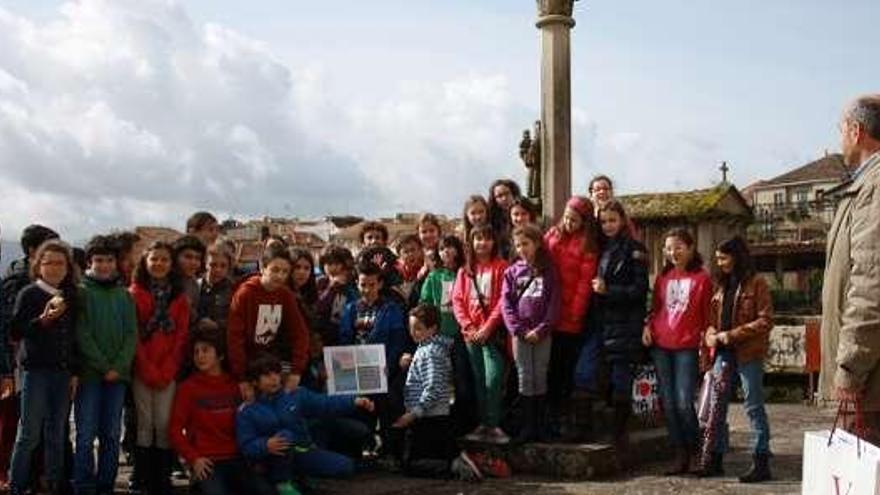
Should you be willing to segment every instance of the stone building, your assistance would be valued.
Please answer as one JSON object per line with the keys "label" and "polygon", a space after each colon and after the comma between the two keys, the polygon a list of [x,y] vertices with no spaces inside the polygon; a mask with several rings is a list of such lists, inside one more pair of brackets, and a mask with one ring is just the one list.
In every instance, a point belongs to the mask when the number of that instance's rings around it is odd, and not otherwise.
{"label": "stone building", "polygon": [[747,226],[753,221],[752,210],[736,187],[727,182],[711,188],[680,192],[650,193],[618,196],[637,228],[639,237],[645,244],[649,252],[649,264],[652,281],[662,268],[664,261],[663,253],[664,235],[669,229],[676,227],[685,227],[694,235],[698,251],[702,254],[707,261],[711,259],[715,246],[721,241],[736,234],[745,235]]}

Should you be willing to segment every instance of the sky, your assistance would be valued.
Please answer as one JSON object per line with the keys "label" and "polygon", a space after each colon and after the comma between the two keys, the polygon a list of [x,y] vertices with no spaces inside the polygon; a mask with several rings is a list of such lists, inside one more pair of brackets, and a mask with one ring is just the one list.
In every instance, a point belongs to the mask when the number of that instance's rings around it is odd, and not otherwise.
{"label": "sky", "polygon": [[[534,0],[382,0],[378,1],[232,0],[0,0],[0,224],[4,241],[16,239],[21,228],[34,221],[54,227],[72,241],[100,232],[142,224],[181,228],[188,213],[205,208],[222,217],[357,215],[373,217],[400,211],[428,211],[457,215],[466,195],[485,192],[493,178],[525,179],[517,148],[521,133],[539,114],[540,41]],[[582,0],[575,4],[576,26],[572,32],[573,192],[584,193],[589,177],[600,172],[614,177],[618,194],[708,187],[720,179],[720,161],[730,163],[732,180],[740,186],[790,170],[839,147],[836,126],[842,106],[857,94],[876,91],[880,70],[868,50],[880,41],[874,22],[880,12],[877,0],[792,0],[723,2]]]}

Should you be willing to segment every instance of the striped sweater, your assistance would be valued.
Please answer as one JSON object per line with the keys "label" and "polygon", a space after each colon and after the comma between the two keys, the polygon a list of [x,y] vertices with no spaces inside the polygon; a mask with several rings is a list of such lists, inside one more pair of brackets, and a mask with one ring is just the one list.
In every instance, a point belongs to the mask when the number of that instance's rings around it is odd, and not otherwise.
{"label": "striped sweater", "polygon": [[404,401],[406,410],[417,417],[442,416],[448,415],[450,410],[450,401],[453,392],[452,383],[452,367],[450,355],[452,340],[445,336],[437,334],[420,343],[415,353],[407,375],[404,392]]}

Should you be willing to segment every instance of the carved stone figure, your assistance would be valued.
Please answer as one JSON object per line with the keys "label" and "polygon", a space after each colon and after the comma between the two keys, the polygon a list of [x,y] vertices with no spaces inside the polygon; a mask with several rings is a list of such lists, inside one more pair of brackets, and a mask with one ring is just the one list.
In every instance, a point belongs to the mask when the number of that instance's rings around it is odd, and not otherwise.
{"label": "carved stone figure", "polygon": [[519,145],[519,155],[528,171],[527,188],[527,194],[529,198],[540,198],[542,194],[541,177],[541,121],[536,121],[534,125],[534,138],[527,129],[523,133],[523,137]]}
{"label": "carved stone figure", "polygon": [[552,15],[558,15],[571,16],[573,12],[573,4],[575,0],[537,0],[539,15],[543,16]]}

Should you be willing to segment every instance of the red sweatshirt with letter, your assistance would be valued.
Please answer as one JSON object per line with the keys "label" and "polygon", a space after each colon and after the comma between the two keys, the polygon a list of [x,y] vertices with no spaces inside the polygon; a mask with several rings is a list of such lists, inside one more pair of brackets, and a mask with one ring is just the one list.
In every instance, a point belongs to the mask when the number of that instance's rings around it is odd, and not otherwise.
{"label": "red sweatshirt with letter", "polygon": [[233,376],[240,381],[244,379],[248,361],[254,358],[259,352],[267,352],[277,357],[291,373],[302,374],[306,367],[309,345],[309,330],[300,310],[294,292],[288,287],[284,286],[272,291],[266,290],[262,284],[260,278],[255,276],[248,279],[236,290],[231,302],[227,330],[227,340],[229,364]]}
{"label": "red sweatshirt with letter", "polygon": [[702,336],[710,322],[709,315],[710,303],[713,293],[713,283],[707,271],[703,269],[691,272],[681,272],[674,269],[658,276],[654,285],[652,307],[649,323],[654,344],[663,349],[672,350],[695,349],[700,346]]}

